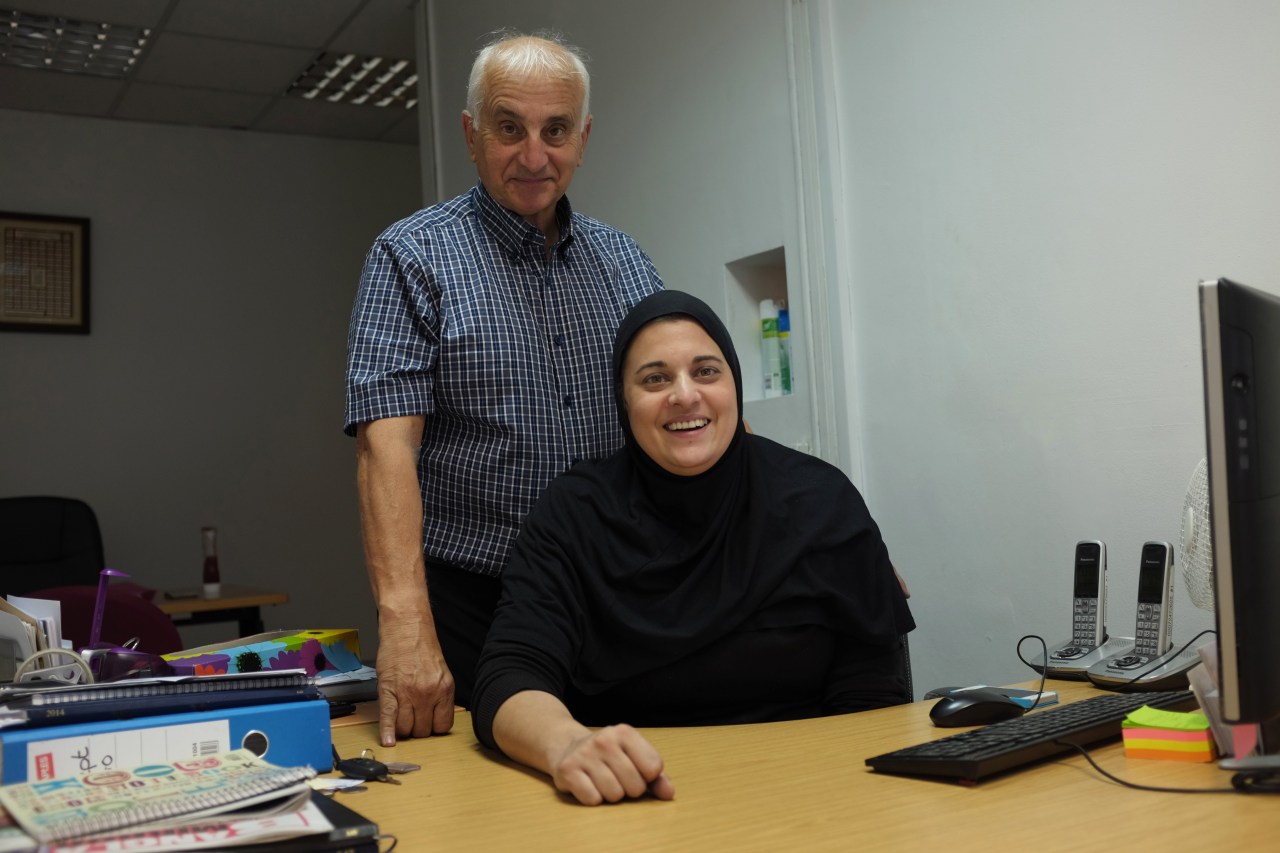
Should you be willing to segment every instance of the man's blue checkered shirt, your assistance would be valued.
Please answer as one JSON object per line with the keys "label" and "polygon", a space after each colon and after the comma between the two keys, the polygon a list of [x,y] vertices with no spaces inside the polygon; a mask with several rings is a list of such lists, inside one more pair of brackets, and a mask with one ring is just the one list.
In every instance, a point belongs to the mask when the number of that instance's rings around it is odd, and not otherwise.
{"label": "man's blue checkered shirt", "polygon": [[565,197],[557,207],[561,236],[548,257],[544,234],[495,202],[479,183],[469,193],[424,210],[391,226],[376,240],[367,257],[349,329],[345,431],[354,436],[356,424],[394,416],[427,415],[418,470],[424,505],[425,555],[490,576],[500,573],[521,522],[550,480],[580,459],[605,457],[623,444],[611,391],[610,361],[615,328],[632,305],[663,286],[653,263],[628,235],[572,211]]}

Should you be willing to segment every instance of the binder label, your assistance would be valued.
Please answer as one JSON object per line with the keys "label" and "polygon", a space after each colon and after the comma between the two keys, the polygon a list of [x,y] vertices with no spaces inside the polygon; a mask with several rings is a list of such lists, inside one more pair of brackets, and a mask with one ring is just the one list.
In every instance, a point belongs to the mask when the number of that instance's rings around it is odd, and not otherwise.
{"label": "binder label", "polygon": [[[224,719],[211,721],[33,741],[27,745],[27,780],[37,781],[114,769],[126,769],[149,764],[160,764],[225,752],[231,750],[229,722]],[[49,729],[51,735],[59,730],[55,727]]]}

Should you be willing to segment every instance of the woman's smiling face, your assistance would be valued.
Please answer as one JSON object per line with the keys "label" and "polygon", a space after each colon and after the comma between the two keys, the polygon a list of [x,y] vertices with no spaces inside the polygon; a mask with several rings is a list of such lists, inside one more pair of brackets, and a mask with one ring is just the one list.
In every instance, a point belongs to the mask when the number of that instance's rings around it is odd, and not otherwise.
{"label": "woman's smiling face", "polygon": [[643,451],[666,471],[690,477],[708,470],[721,458],[735,434],[739,417],[735,381],[721,350],[699,324],[687,318],[677,316],[653,320],[634,337],[627,352],[622,371],[623,397],[632,433]]}

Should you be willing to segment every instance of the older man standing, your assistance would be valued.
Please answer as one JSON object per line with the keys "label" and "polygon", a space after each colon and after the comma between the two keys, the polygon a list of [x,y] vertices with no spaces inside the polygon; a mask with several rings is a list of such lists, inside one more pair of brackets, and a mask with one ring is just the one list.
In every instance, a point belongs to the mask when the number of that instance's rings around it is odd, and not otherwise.
{"label": "older man standing", "polygon": [[357,438],[357,479],[367,566],[379,617],[380,740],[387,746],[398,736],[425,736],[451,729],[455,702],[469,704],[476,663],[500,588],[500,573],[523,518],[550,480],[580,459],[602,457],[622,445],[611,396],[609,369],[613,334],[631,305],[663,286],[651,261],[628,235],[573,211],[565,194],[585,152],[591,128],[588,74],[578,51],[555,36],[505,35],[479,52],[472,69],[461,125],[480,180],[472,191],[395,223],[378,237],[367,258],[350,326],[345,431]]}

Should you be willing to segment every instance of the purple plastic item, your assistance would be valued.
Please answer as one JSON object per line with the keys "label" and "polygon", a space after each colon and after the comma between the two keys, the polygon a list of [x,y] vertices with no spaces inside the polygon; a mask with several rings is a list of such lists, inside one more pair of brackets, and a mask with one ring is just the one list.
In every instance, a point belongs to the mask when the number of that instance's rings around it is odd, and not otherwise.
{"label": "purple plastic item", "polygon": [[95,648],[99,645],[101,634],[101,629],[107,594],[107,590],[111,577],[129,577],[129,574],[110,568],[104,568],[100,573],[100,577],[88,645],[89,648]]}

